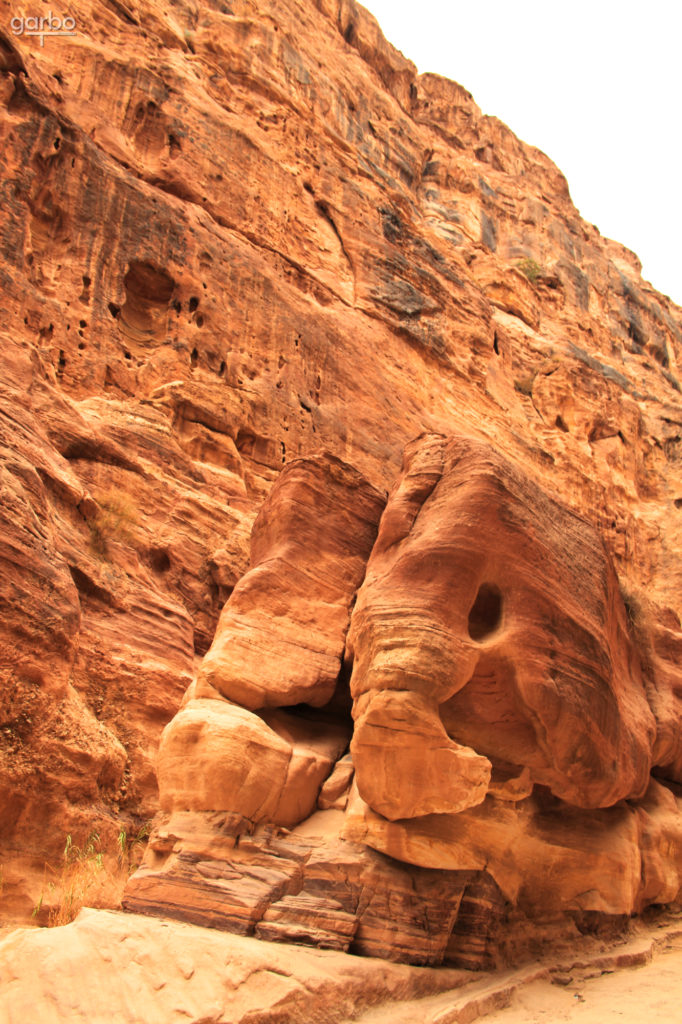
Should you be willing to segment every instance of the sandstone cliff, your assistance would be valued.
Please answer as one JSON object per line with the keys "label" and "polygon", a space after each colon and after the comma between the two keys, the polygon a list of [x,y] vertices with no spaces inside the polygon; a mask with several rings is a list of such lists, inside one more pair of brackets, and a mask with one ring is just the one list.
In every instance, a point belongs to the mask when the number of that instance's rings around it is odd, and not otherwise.
{"label": "sandstone cliff", "polygon": [[[0,744],[4,909],[8,916],[30,915],[67,837],[98,833],[106,850],[161,810],[146,866],[128,896],[140,906],[204,921],[226,900],[222,924],[292,938],[410,959],[420,918],[425,962],[439,962],[452,939],[454,960],[509,907],[618,915],[677,897],[682,866],[680,697],[682,497],[682,311],[641,279],[637,257],[580,219],[558,168],[478,108],[463,87],[416,69],[384,40],[373,18],[351,0],[153,2],[79,4],[76,36],[38,39],[12,32],[10,4],[2,3],[1,406]],[[257,824],[292,828],[317,805],[338,817],[318,835],[241,837]],[[529,885],[529,866],[540,863],[557,884]],[[361,881],[370,875],[374,904],[364,913]]]}

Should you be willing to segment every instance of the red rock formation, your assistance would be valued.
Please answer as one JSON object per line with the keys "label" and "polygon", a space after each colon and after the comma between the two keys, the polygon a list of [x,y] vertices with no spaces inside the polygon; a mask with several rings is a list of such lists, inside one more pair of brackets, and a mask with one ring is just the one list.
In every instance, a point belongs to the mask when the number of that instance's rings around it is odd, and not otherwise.
{"label": "red rock formation", "polygon": [[[466,439],[427,435],[407,447],[403,472],[390,494],[354,608],[346,648],[355,723],[351,748],[355,782],[348,807],[344,792],[352,782],[347,758],[336,782],[331,772],[351,733],[323,716],[303,719],[281,710],[259,716],[222,699],[191,699],[165,731],[158,761],[163,809],[144,866],[127,887],[125,907],[282,940],[418,962],[486,966],[495,962],[495,934],[511,909],[535,922],[550,914],[625,916],[677,897],[682,879],[682,807],[673,793],[650,778],[656,730],[614,570],[595,529],[543,492],[489,446]],[[287,655],[273,668],[268,656],[278,615],[285,615],[296,672],[309,637],[291,611],[324,606],[328,576],[308,571],[307,599],[301,600],[300,574],[311,550],[327,552],[327,565],[344,564],[355,533],[339,530],[339,514],[358,487],[332,492],[320,516],[303,530],[300,518],[280,515],[275,551],[290,550],[290,558],[276,558],[258,539],[269,531],[257,522],[255,548],[267,569],[266,585],[253,590],[249,578],[261,575],[259,563],[243,578],[250,612],[242,625],[236,613],[238,587],[222,619],[224,652],[237,628],[235,671],[243,678],[243,634],[264,657],[249,663],[265,703],[282,697]],[[268,525],[286,497],[302,509],[310,487],[337,466],[318,460],[284,470],[264,506],[260,522]],[[241,838],[263,822],[295,827],[311,814],[316,803],[346,811],[327,831],[318,815],[281,843]],[[323,674],[305,694],[313,704],[328,695]],[[379,941],[372,918],[387,900]],[[367,861],[366,846],[393,858]],[[425,904],[410,895],[422,878]],[[221,663],[228,682],[233,665],[226,657]],[[344,607],[359,580],[350,577]]]}
{"label": "red rock formation", "polygon": [[214,640],[198,671],[196,697],[220,695],[251,710],[307,703],[318,708],[332,700],[340,672],[351,605],[364,574],[385,499],[361,475],[331,456],[292,464],[284,468],[256,520],[251,537],[251,567],[234,590],[221,615]]}
{"label": "red rock formation", "polygon": [[[648,787],[655,731],[615,574],[596,531],[545,494],[490,447],[464,440],[428,437],[408,447],[403,474],[390,497],[353,617],[348,649],[354,661],[351,689],[355,701],[353,755],[360,794],[373,808],[392,820],[463,808],[484,800],[491,766],[529,770],[529,779],[577,807],[607,807],[622,799],[641,797]],[[478,790],[465,772],[473,752],[463,758],[460,743],[489,759],[488,774]],[[465,782],[470,803],[449,807],[446,798]],[[420,738],[410,757],[402,734],[414,723]]]}
{"label": "red rock formation", "polygon": [[[503,502],[482,476],[472,481],[469,498],[489,523],[488,503],[523,517],[517,547],[513,524],[494,525],[498,579],[487,579],[482,530],[463,523],[457,559],[472,557],[455,581],[458,619],[423,645],[424,674],[443,689],[442,715],[417,695],[413,665],[407,687],[377,684],[374,709],[359,706],[358,759],[380,767],[358,772],[361,791],[381,807],[366,811],[355,800],[346,816],[366,842],[439,849],[428,822],[487,818],[493,844],[502,812],[513,835],[525,834],[558,798],[579,804],[587,822],[621,813],[603,804],[636,797],[612,860],[594,862],[612,886],[633,849],[645,849],[645,880],[622,903],[672,898],[677,883],[675,783],[682,781],[680,718],[682,422],[678,363],[682,357],[682,313],[641,279],[638,258],[579,219],[559,170],[495,119],[484,117],[463,87],[417,70],[384,40],[374,19],[351,0],[272,0],[160,8],[151,1],[80,3],[76,38],[13,36],[8,3],[0,30],[0,108],[3,196],[0,212],[1,471],[0,704],[3,900],[10,913],[29,913],[41,894],[45,860],[57,861],[68,833],[82,840],[95,828],[110,850],[121,827],[135,830],[160,807],[153,766],[161,733],[176,713],[231,593],[254,638],[258,632],[249,567],[248,539],[254,519],[285,464],[327,451],[362,474],[368,506],[396,479],[404,445],[425,432],[484,441],[514,494]],[[364,569],[363,541],[348,559],[318,561],[350,570],[356,583],[304,607],[301,590],[250,664],[243,648],[238,672],[212,653],[195,692],[224,721],[229,692],[257,734],[290,765],[296,744],[307,747],[299,771],[311,782],[298,805],[291,785],[271,799],[289,822],[304,813],[334,755],[303,742],[281,707],[288,699],[325,704],[343,654],[343,618]],[[410,509],[426,508],[442,474],[437,441],[387,510],[382,531],[410,548]],[[391,792],[388,775],[404,766],[377,736],[384,723],[399,724],[406,712],[421,723],[410,757],[424,750],[425,785]],[[513,615],[483,644],[466,627],[480,582],[495,584]],[[362,640],[368,603],[353,630],[356,681],[384,672]],[[414,601],[445,576],[436,535],[430,570],[399,583]],[[485,743],[490,718],[523,724],[528,744],[508,727],[503,754]],[[168,734],[200,735],[207,721],[188,703]],[[318,797],[344,807],[349,762]],[[297,674],[281,674],[273,654],[295,636]],[[168,746],[169,792],[192,789]],[[463,689],[453,693],[443,665],[443,644],[450,645]],[[444,798],[439,773],[463,769],[468,783]],[[368,537],[356,493],[346,527]],[[243,820],[238,802],[221,800],[222,820]],[[236,633],[230,609],[213,652]],[[489,590],[474,615],[485,622],[496,599]],[[424,613],[433,625],[447,603],[441,594]],[[400,579],[389,547],[373,556]],[[287,541],[305,557],[305,533],[289,509],[300,535]],[[572,744],[579,734],[585,745],[573,771]],[[586,734],[580,716],[588,706],[597,716]],[[288,903],[262,924],[277,929]],[[551,684],[550,648],[562,667]],[[661,785],[646,789],[650,762]],[[484,693],[505,704],[490,713]],[[538,525],[522,512],[528,495]],[[414,650],[412,624],[402,658]],[[208,786],[202,808],[217,803]]]}
{"label": "red rock formation", "polygon": [[251,538],[251,567],[233,591],[220,618],[215,639],[187,695],[187,703],[162,734],[157,771],[163,810],[227,811],[251,827],[260,820],[294,827],[314,810],[321,787],[350,743],[351,725],[340,676],[351,605],[362,580],[385,500],[361,475],[333,457],[319,457],[285,466],[256,520]]}

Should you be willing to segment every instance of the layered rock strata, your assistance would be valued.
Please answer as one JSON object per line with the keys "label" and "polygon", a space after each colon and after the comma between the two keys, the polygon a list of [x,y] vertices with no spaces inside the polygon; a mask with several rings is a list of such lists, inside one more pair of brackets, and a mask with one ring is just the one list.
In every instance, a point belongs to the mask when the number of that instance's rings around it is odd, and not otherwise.
{"label": "layered rock strata", "polygon": [[[407,446],[402,473],[390,492],[353,609],[349,607],[364,568],[360,557],[355,575],[340,571],[361,535],[339,529],[338,515],[352,523],[351,497],[366,522],[366,498],[376,513],[384,503],[344,469],[353,491],[326,489],[327,504],[307,531],[283,513],[274,549],[261,545],[273,513],[289,500],[304,510],[308,489],[338,465],[321,459],[291,466],[280,475],[254,528],[259,559],[225,606],[213,651],[207,654],[189,700],[163,734],[159,759],[159,782],[165,815],[157,821],[143,869],[129,882],[124,903],[131,910],[167,915],[277,941],[288,941],[419,963],[491,966],[506,919],[515,914],[531,923],[562,915],[568,926],[577,920],[624,918],[654,903],[675,902],[682,886],[682,806],[673,777],[655,758],[668,723],[652,690],[650,707],[637,648],[611,561],[595,529],[541,489],[490,446],[467,438],[426,435]],[[330,696],[326,675],[304,692],[310,705],[298,704],[301,654],[281,655],[280,616],[296,649],[309,639],[293,609],[324,607],[329,575],[347,586],[340,640],[347,634],[334,704],[311,710]],[[283,743],[283,721],[298,722],[301,735],[328,745],[318,773],[302,767],[302,750]],[[337,719],[338,746],[332,749],[329,714],[336,713],[350,667],[353,724],[350,754],[341,757],[352,730]],[[242,694],[259,693],[260,714],[226,701],[219,692],[236,676]],[[306,601],[300,602],[300,574],[313,544],[330,573],[308,573]],[[244,622],[235,612],[263,563],[268,571]],[[255,685],[244,688],[242,651],[247,644],[262,656],[250,660]],[[293,679],[289,710],[268,711],[282,696],[286,675]],[[216,681],[212,699],[195,697],[210,672]],[[285,546],[289,559],[274,557]]]}

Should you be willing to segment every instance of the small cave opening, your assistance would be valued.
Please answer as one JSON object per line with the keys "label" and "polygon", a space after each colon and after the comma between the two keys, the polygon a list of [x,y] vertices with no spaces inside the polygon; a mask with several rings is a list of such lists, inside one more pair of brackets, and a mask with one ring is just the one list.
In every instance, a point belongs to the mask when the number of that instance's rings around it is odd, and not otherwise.
{"label": "small cave opening", "polygon": [[149,556],[152,569],[156,572],[162,574],[170,570],[171,566],[169,555],[166,549],[161,547],[155,547],[150,550]]}
{"label": "small cave opening", "polygon": [[479,642],[485,639],[499,627],[502,616],[502,594],[498,587],[489,583],[483,583],[479,588],[474,602],[468,616],[468,630],[470,638]]}
{"label": "small cave opening", "polygon": [[161,340],[165,332],[169,306],[175,285],[174,279],[163,269],[146,262],[132,261],[124,277],[126,300],[121,310],[120,317],[121,327],[129,338],[142,341]]}
{"label": "small cave opening", "polygon": [[344,658],[340,667],[333,694],[324,705],[318,706],[308,703],[301,703],[275,708],[267,708],[258,712],[259,716],[280,734],[288,734],[293,737],[300,733],[299,739],[309,742],[316,739],[330,741],[336,746],[337,753],[335,759],[336,763],[347,754],[353,734],[352,701],[350,689],[350,679],[353,662]]}

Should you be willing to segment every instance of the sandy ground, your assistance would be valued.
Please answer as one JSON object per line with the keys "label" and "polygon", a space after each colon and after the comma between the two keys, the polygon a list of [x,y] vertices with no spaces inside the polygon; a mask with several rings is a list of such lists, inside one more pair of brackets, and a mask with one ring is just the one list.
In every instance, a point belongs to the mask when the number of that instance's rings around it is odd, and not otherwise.
{"label": "sandy ground", "polygon": [[663,948],[655,953],[652,961],[644,966],[605,972],[579,972],[560,978],[563,983],[538,981],[518,991],[509,1007],[481,1018],[487,1024],[552,1024],[565,1021],[577,1024],[604,1024],[610,1022],[625,1024],[670,1024],[682,1022],[682,936],[669,941]]}

